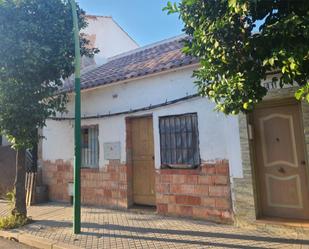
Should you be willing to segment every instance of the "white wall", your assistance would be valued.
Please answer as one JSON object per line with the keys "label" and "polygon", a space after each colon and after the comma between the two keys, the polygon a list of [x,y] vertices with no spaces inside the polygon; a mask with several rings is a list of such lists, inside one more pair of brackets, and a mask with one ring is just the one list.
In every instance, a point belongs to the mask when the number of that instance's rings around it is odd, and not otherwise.
{"label": "white wall", "polygon": [[90,36],[95,34],[95,41],[94,46],[101,51],[95,56],[95,61],[98,66],[106,62],[106,59],[113,56],[135,49],[139,47],[137,43],[110,17],[98,16],[87,16],[88,27],[81,31]]}
{"label": "white wall", "polygon": [[[172,100],[180,98],[196,93],[196,89],[193,83],[192,74],[193,68],[188,68],[147,78],[126,83],[111,85],[82,93],[82,116],[112,113],[126,111],[151,105],[163,103],[168,100]],[[160,168],[160,152],[159,129],[158,120],[160,116],[173,115],[195,112],[198,113],[199,132],[200,138],[200,149],[201,159],[205,161],[210,162],[220,159],[230,159],[231,175],[236,176],[241,176],[241,161],[239,140],[238,119],[235,115],[227,117],[220,113],[214,112],[214,104],[205,98],[195,98],[186,101],[145,112],[142,112],[126,116],[138,116],[146,114],[153,114],[155,153],[155,164],[156,168]],[[73,160],[73,129],[70,122],[48,121],[47,126],[44,130],[44,136],[48,139],[43,142],[43,160],[53,160],[59,159]],[[126,147],[125,121],[126,115],[97,119],[83,120],[82,125],[99,125],[100,159],[100,165],[101,167],[107,164],[103,157],[103,144],[107,142],[121,142],[121,161],[125,163],[126,159],[125,149]],[[68,106],[69,113],[66,116],[72,117],[73,100]]]}

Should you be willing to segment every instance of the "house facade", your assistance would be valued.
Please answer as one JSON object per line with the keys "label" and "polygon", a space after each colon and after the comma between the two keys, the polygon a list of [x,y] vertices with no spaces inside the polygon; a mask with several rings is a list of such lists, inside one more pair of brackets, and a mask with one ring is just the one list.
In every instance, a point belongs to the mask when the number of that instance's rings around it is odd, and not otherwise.
{"label": "house facade", "polygon": [[[208,219],[224,222],[232,222],[232,206],[230,186],[231,176],[241,175],[241,165],[238,121],[237,117],[228,117],[213,111],[214,105],[208,100],[198,96],[192,76],[193,71],[198,65],[196,60],[182,54],[182,38],[176,38],[143,48],[115,57],[96,69],[87,73],[82,76],[82,142],[81,199],[84,204],[102,205],[123,208],[128,208],[135,204],[156,206],[159,213]],[[68,113],[55,119],[48,120],[47,127],[42,131],[45,138],[43,142],[43,180],[49,187],[50,200],[68,201],[67,184],[73,180],[73,130],[74,104],[73,95],[70,94]],[[67,86],[67,92],[73,88]]]}
{"label": "house facade", "polygon": [[[309,218],[308,169],[307,156],[309,152],[309,120],[309,107],[307,103],[296,102],[293,97],[294,87],[278,89],[267,80],[262,83],[271,90],[264,100],[250,115],[228,116],[214,112],[214,104],[207,99],[198,96],[192,75],[193,71],[198,68],[197,60],[181,53],[183,36],[145,47],[111,58],[107,63],[82,75],[82,158],[81,183],[82,203],[120,208],[129,208],[135,205],[155,206],[158,213],[210,220],[220,222],[259,226],[263,228],[286,227],[303,230]],[[43,131],[42,157],[43,182],[49,186],[50,200],[69,201],[68,184],[73,181],[74,117],[74,108],[73,84],[66,86],[65,90],[69,93],[68,113],[49,119]]]}

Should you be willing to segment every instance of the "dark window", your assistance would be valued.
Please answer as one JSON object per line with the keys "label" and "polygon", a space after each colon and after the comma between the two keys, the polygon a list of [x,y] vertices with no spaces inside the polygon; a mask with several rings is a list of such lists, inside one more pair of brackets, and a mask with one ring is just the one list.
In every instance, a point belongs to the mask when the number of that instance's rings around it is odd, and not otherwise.
{"label": "dark window", "polygon": [[84,127],[82,128],[81,145],[81,157],[82,167],[86,167],[95,168],[99,167],[99,151],[98,130],[98,126],[92,126],[88,127]]}
{"label": "dark window", "polygon": [[170,116],[160,117],[159,122],[160,135],[161,155],[161,162],[162,166],[166,166],[176,168],[192,168],[197,167],[200,163],[199,143],[198,122],[197,116],[196,112],[191,114],[187,114],[174,116]]}

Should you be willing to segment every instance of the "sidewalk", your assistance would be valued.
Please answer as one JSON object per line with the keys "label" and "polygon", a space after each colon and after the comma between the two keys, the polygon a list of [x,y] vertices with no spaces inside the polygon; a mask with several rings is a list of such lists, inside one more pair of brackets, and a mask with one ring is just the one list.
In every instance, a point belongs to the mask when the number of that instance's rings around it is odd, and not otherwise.
{"label": "sidewalk", "polygon": [[[295,234],[282,234],[279,236],[259,231],[241,229],[231,226],[214,224],[206,222],[186,219],[163,217],[152,213],[140,214],[132,212],[115,210],[93,207],[84,207],[82,210],[82,233],[79,235],[72,235],[72,207],[57,203],[48,203],[43,205],[38,205],[30,208],[29,215],[36,221],[24,227],[13,231],[17,234],[21,234],[24,242],[26,238],[40,248],[69,248],[72,246],[83,248],[109,248],[113,249],[142,248],[184,248],[188,249],[195,248],[247,248],[251,249],[264,248],[309,248],[309,238],[302,240]],[[3,215],[7,209],[7,203],[0,201],[0,215]],[[54,243],[54,247],[43,246],[40,242],[45,241]],[[56,243],[63,246],[57,247]]]}

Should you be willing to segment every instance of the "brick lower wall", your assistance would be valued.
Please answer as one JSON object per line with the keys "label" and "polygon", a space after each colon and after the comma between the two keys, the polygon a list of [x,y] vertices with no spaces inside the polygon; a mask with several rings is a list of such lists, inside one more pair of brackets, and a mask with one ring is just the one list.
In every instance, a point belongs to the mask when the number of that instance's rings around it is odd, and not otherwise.
{"label": "brick lower wall", "polygon": [[[159,214],[197,218],[202,219],[225,223],[232,223],[232,205],[230,189],[229,172],[229,166],[227,161],[223,160],[212,164],[204,164],[197,169],[162,169],[156,171],[156,194],[157,210]],[[133,204],[132,197],[132,168],[130,164],[126,165],[120,164],[119,160],[110,161],[110,164],[100,169],[81,169],[81,200],[83,204],[87,204],[112,207],[127,208]],[[69,202],[70,200],[67,189],[68,183],[73,181],[73,169],[72,165],[61,160],[52,163],[45,160],[42,170],[43,183],[49,186],[49,199],[53,201],[60,201]]]}
{"label": "brick lower wall", "polygon": [[229,175],[229,166],[227,161],[223,160],[212,164],[204,164],[197,169],[162,169],[157,171],[156,180],[157,204],[158,213],[163,214],[175,215],[202,219],[225,223],[232,223],[232,206],[230,186]]}
{"label": "brick lower wall", "polygon": [[[128,191],[127,170],[127,166],[122,164],[117,160],[115,161],[110,161],[110,164],[103,168],[99,169],[81,169],[81,202],[84,204],[97,205],[101,205],[113,207],[126,208],[128,207]],[[72,165],[61,160],[52,163],[48,161],[44,162],[42,170],[43,183],[48,186],[49,194],[49,199],[53,201],[58,201],[69,202],[70,200],[67,189],[68,183],[73,181],[73,169]]]}

